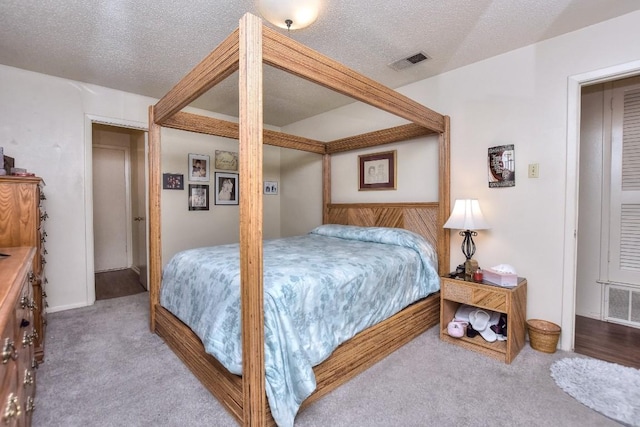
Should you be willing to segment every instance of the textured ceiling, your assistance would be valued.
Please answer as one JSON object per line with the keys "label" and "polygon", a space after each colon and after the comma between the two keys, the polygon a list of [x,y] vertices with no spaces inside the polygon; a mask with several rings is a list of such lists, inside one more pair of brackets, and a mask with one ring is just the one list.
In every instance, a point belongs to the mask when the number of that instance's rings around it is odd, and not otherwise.
{"label": "textured ceiling", "polygon": [[[81,1],[59,0],[1,0],[0,5],[0,64],[11,66],[158,98],[162,96],[236,27],[240,18],[246,11],[259,15],[254,0],[217,1],[213,0],[103,0]],[[640,9],[639,0],[413,0],[322,0],[322,8],[317,21],[307,29],[291,31],[290,37],[392,88],[404,85],[499,54]],[[350,99],[268,67],[265,71],[265,123],[282,126],[349,103]],[[194,106],[234,116],[238,115],[237,76],[233,76],[195,102]],[[396,71],[387,64],[423,50],[432,59],[401,71]]]}

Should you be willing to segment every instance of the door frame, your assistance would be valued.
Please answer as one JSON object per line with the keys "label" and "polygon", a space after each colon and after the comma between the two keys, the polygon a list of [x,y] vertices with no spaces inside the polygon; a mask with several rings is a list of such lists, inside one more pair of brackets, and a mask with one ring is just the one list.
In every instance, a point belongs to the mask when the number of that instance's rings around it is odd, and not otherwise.
{"label": "door frame", "polygon": [[[86,278],[86,305],[93,305],[96,299],[95,294],[95,275],[94,252],[93,234],[94,230],[93,217],[93,166],[92,162],[93,152],[93,137],[92,132],[93,124],[100,124],[124,128],[139,130],[145,132],[145,181],[148,181],[148,123],[88,114],[85,114],[85,150],[84,157],[85,169],[84,173],[85,179],[84,193],[85,205],[85,250],[86,268],[85,272]],[[145,184],[145,205],[148,211],[148,190]],[[147,264],[148,262],[148,242],[146,248]],[[148,235],[148,223],[147,225],[147,237]]]}
{"label": "door frame", "polygon": [[563,259],[562,312],[561,320],[563,331],[560,344],[561,350],[574,350],[575,326],[575,311],[577,260],[577,237],[578,215],[580,133],[581,87],[586,85],[606,82],[634,76],[640,74],[640,60],[613,66],[568,77],[567,128],[567,151],[564,228]]}

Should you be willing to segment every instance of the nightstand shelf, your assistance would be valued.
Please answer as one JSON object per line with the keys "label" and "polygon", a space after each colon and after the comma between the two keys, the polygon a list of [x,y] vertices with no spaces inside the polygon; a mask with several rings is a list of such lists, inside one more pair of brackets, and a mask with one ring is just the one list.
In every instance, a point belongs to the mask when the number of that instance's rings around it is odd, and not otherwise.
{"label": "nightstand shelf", "polygon": [[[507,288],[484,283],[478,283],[444,277],[441,284],[441,305],[440,336],[442,340],[488,356],[510,364],[525,344],[526,322],[526,292],[527,284],[526,279],[520,277],[517,287]],[[490,343],[479,335],[473,338],[466,337],[458,338],[449,336],[447,332],[447,325],[453,319],[458,308],[462,303],[479,308],[507,314],[507,340]]]}

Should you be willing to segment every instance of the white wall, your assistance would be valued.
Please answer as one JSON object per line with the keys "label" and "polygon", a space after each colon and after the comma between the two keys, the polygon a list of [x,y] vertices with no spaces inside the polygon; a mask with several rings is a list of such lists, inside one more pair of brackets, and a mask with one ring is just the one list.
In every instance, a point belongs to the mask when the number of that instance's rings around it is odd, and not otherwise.
{"label": "white wall", "polygon": [[[338,203],[391,202],[419,202],[438,201],[438,136],[428,136],[408,141],[332,155],[331,170],[332,194],[332,202]],[[322,141],[329,141],[408,123],[407,121],[364,104],[355,103],[282,128],[284,132],[308,137]],[[397,189],[380,191],[358,191],[358,155],[396,150],[398,171],[397,176]]]}
{"label": "white wall", "polygon": [[308,233],[313,228],[322,224],[322,155],[284,148],[281,152],[281,176],[282,180],[279,187],[281,200],[281,228],[283,237],[292,236]]}
{"label": "white wall", "polygon": [[46,244],[47,254],[46,274],[48,279],[47,291],[50,310],[70,308],[86,305],[89,297],[87,293],[87,267],[93,265],[93,260],[87,260],[86,241],[85,188],[92,180],[85,170],[85,159],[92,156],[85,148],[85,115],[96,115],[146,124],[148,106],[153,103],[153,99],[4,66],[0,66],[0,142],[6,154],[15,158],[16,166],[23,167],[44,178],[46,185],[44,191],[47,198],[45,205],[49,218],[45,225],[48,236]]}
{"label": "white wall", "polygon": [[[215,205],[215,171],[214,164],[215,150],[238,152],[238,144],[237,140],[164,128],[162,130],[163,172],[184,174],[184,190],[162,190],[162,232],[163,246],[162,255],[164,264],[178,251],[190,248],[220,244],[234,243],[239,241],[239,205]],[[280,195],[263,197],[263,233],[265,238],[273,238],[280,237]],[[188,182],[188,157],[189,153],[210,156],[210,181]],[[187,211],[188,203],[188,187],[189,183],[210,185],[209,211]],[[280,180],[280,148],[265,145],[263,151],[263,172],[264,180]],[[218,170],[218,172],[237,173],[234,171]]]}

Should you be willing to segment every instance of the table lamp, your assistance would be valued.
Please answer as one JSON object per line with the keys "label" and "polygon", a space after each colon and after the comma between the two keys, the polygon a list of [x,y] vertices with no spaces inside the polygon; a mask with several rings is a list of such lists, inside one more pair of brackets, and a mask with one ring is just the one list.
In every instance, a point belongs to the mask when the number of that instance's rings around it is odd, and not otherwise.
{"label": "table lamp", "polygon": [[488,229],[489,227],[482,214],[479,203],[477,199],[456,199],[453,210],[449,218],[446,222],[443,227],[450,229],[460,229],[459,235],[464,237],[461,247],[462,251],[466,258],[464,265],[465,276],[465,280],[471,280],[472,275],[478,268],[478,262],[472,259],[476,249],[476,247],[472,237],[477,235],[476,230]]}

